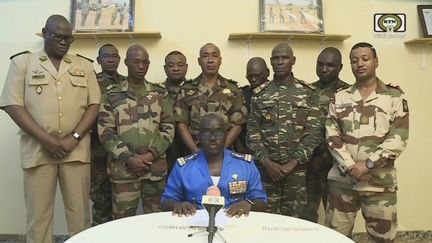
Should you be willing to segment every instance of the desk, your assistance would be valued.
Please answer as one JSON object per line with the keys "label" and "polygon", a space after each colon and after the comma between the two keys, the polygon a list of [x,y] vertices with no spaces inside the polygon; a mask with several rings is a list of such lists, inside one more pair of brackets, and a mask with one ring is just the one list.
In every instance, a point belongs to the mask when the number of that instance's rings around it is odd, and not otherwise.
{"label": "desk", "polygon": [[[179,243],[183,242],[194,243],[206,243],[208,233],[206,232],[196,234],[190,238],[186,235],[200,230],[188,228],[192,219],[185,217],[172,216],[171,212],[163,212],[136,216],[120,219],[96,226],[86,230],[70,238],[66,243],[142,243],[146,242],[153,243]],[[335,231],[324,226],[296,218],[272,214],[257,212],[251,212],[248,217],[233,218],[229,219],[228,223],[222,227],[221,235],[226,239],[227,243],[259,243],[270,242],[274,243],[283,242],[308,243],[321,242],[344,243],[354,243],[351,240]],[[213,243],[219,243],[223,242],[216,234]]]}

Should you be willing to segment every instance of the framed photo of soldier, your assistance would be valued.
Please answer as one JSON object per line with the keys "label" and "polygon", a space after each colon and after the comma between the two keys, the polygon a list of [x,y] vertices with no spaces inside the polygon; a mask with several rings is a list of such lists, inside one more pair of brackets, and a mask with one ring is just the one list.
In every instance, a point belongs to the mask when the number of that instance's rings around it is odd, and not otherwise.
{"label": "framed photo of soldier", "polygon": [[134,21],[134,11],[135,5],[134,0],[71,0],[71,22],[76,32],[92,32],[115,31],[133,31]]}
{"label": "framed photo of soldier", "polygon": [[417,8],[423,32],[423,36],[426,38],[431,38],[432,36],[432,5],[418,5]]}
{"label": "framed photo of soldier", "polygon": [[322,0],[260,0],[260,32],[289,32],[312,33],[324,33],[323,20]]}

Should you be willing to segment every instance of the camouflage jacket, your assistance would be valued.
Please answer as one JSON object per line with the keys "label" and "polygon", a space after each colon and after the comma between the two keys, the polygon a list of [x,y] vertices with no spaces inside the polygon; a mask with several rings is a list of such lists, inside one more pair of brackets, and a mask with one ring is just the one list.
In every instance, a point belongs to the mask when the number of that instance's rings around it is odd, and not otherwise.
{"label": "camouflage jacket", "polygon": [[[114,89],[123,82],[127,82],[127,77],[123,76],[124,75],[117,74],[116,76],[112,76],[102,72],[96,74],[97,80],[102,94],[108,93],[112,90]],[[93,147],[93,145],[102,146],[99,140],[99,138],[97,128],[97,123],[92,127],[91,134],[91,143]]]}
{"label": "camouflage jacket", "polygon": [[242,92],[238,87],[236,81],[228,80],[219,75],[217,83],[209,90],[201,81],[202,78],[200,74],[196,79],[186,82],[182,85],[180,94],[176,102],[174,112],[176,121],[188,125],[195,141],[197,141],[197,137],[201,118],[208,112],[216,112],[222,115],[228,122],[230,128],[234,125],[240,125],[246,122],[247,112],[246,106],[244,104],[244,98]]}
{"label": "camouflage jacket", "polygon": [[[334,100],[330,104],[328,118],[326,122],[327,141],[331,152],[334,158],[334,164],[328,175],[328,179],[344,184],[349,188],[360,191],[396,191],[396,172],[393,161],[402,153],[407,144],[409,123],[408,105],[403,93],[398,87],[388,86],[378,79],[378,85],[375,91],[367,99],[363,100],[355,84],[349,88],[342,90],[336,94]],[[345,172],[358,161],[369,159],[374,162],[374,168],[369,171],[367,181],[357,181]]]}
{"label": "camouflage jacket", "polygon": [[253,95],[251,101],[251,111],[248,122],[248,128],[247,145],[255,154],[256,160],[260,161],[267,157],[276,162],[285,163],[292,159],[296,159],[301,163],[307,162],[313,151],[321,141],[319,119],[319,110],[317,97],[312,86],[300,80],[294,78],[287,82],[281,82],[274,80],[264,84],[267,86]]}
{"label": "camouflage jacket", "polygon": [[175,103],[178,98],[178,96],[180,93],[181,89],[181,85],[185,83],[183,81],[180,85],[180,86],[173,85],[167,80],[166,80],[161,84],[166,90],[168,95],[168,99],[172,107],[174,107]]}
{"label": "camouflage jacket", "polygon": [[[165,152],[174,138],[174,120],[171,106],[170,105],[164,88],[156,84],[145,81],[145,84],[140,86],[132,86],[127,82],[116,88],[109,93],[103,95],[98,121],[98,129],[101,141],[104,145],[105,149],[109,152],[108,171],[113,180],[131,180],[138,179],[126,170],[125,162],[134,154],[143,154],[150,151],[155,157],[155,161],[165,157]],[[147,173],[143,178],[152,178],[151,173]]]}
{"label": "camouflage jacket", "polygon": [[[321,134],[324,139],[325,135],[325,123],[327,118],[329,107],[330,102],[333,97],[335,93],[342,89],[348,88],[350,85],[343,81],[338,79],[329,83],[324,83],[319,81],[319,80],[311,84],[316,88],[316,93],[318,97],[319,101],[318,100],[320,111],[320,116]],[[331,157],[328,150],[327,144],[323,138],[323,142],[315,149],[315,155],[321,154],[330,159]]]}

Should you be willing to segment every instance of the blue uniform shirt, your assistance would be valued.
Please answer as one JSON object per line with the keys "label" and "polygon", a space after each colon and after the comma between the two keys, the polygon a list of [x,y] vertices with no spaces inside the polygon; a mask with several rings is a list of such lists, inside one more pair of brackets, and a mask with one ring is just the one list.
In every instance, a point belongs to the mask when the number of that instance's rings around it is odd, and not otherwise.
{"label": "blue uniform shirt", "polygon": [[[213,186],[213,183],[206,159],[202,150],[194,154],[178,159],[168,179],[168,181],[161,199],[161,203],[169,199],[181,202],[188,201],[196,205],[197,209],[203,209],[201,202],[202,196],[206,194],[208,187]],[[221,192],[221,196],[225,197],[225,207],[227,208],[233,203],[247,199],[261,199],[266,201],[267,197],[262,187],[260,175],[253,161],[245,155],[235,153],[229,150],[225,149],[220,178],[218,185],[217,185]],[[233,182],[239,184],[246,185],[245,192],[236,194],[230,193],[230,187],[233,193]],[[231,187],[228,185],[231,181]]]}

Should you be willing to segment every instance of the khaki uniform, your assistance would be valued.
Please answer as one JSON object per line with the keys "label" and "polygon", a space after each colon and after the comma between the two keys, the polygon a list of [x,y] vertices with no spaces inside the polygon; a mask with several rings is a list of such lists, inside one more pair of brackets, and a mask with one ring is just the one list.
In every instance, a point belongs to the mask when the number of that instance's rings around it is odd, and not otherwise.
{"label": "khaki uniform", "polygon": [[[328,174],[329,186],[329,204],[326,217],[326,224],[345,235],[351,235],[357,211],[361,208],[365,219],[367,232],[374,241],[381,242],[393,242],[396,234],[397,223],[396,202],[396,194],[397,186],[395,162],[407,145],[409,129],[409,120],[408,105],[403,93],[399,88],[384,84],[381,80],[378,80],[377,88],[367,99],[363,100],[355,84],[348,88],[336,93],[334,100],[330,103],[329,114],[326,124],[326,135],[329,148],[334,159],[333,166]],[[373,167],[365,176],[365,180],[359,181],[349,175],[348,169],[356,163],[363,160],[369,160],[373,162]]]}
{"label": "khaki uniform", "polygon": [[[81,119],[90,104],[100,104],[100,93],[95,74],[91,63],[85,59],[67,54],[63,57],[58,72],[46,54],[44,51],[35,53],[16,56],[12,60],[0,101],[0,108],[12,105],[24,106],[37,124],[48,133],[59,138],[69,135]],[[63,196],[70,236],[90,226],[88,205],[90,184],[90,135],[85,135],[70,154],[60,159],[54,159],[44,150],[39,141],[22,130],[20,130],[21,163],[24,170],[24,184],[27,213],[27,242],[37,242],[46,243],[52,241],[52,231],[53,205],[58,179]]]}

